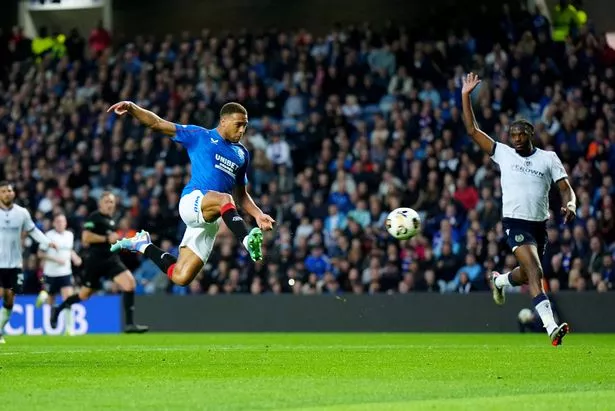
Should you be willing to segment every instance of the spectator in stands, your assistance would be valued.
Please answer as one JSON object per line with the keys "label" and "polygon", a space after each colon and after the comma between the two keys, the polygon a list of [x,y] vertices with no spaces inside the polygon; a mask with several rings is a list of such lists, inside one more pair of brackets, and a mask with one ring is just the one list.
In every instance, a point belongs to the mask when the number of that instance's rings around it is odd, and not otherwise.
{"label": "spectator in stands", "polygon": [[34,56],[38,59],[42,58],[46,53],[52,52],[54,45],[54,41],[52,37],[49,33],[47,27],[43,26],[38,29],[38,36],[33,39],[32,44],[32,52]]}
{"label": "spectator in stands", "polygon": [[89,37],[88,42],[91,51],[95,56],[99,55],[111,45],[111,38],[110,34],[104,27],[102,21],[99,21],[97,27],[92,30]]}

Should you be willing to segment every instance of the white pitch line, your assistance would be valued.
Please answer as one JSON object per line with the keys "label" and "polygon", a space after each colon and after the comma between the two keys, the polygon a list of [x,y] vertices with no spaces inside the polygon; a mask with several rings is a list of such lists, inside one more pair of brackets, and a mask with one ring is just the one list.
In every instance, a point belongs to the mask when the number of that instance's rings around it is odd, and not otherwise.
{"label": "white pitch line", "polygon": [[142,352],[161,352],[184,351],[203,351],[207,350],[216,351],[272,351],[276,352],[295,351],[333,351],[337,350],[348,351],[372,351],[391,350],[420,349],[426,351],[436,351],[446,349],[461,349],[465,350],[486,349],[500,349],[496,346],[467,344],[449,345],[445,344],[439,345],[404,344],[388,345],[280,345],[264,346],[266,345],[230,345],[230,346],[210,344],[211,345],[195,345],[183,346],[183,345],[164,347],[130,346],[116,346],[103,349],[99,348],[65,349],[66,346],[55,346],[57,350],[44,350],[34,351],[22,350],[14,352],[0,352],[0,355],[16,355],[20,354],[41,355],[55,353],[72,354],[117,351]]}

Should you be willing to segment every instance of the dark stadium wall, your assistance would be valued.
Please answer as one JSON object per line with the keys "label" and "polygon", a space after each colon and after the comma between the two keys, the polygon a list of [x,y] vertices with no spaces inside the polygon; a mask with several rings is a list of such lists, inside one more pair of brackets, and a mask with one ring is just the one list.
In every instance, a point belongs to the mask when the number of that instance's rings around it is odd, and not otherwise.
{"label": "dark stadium wall", "polygon": [[[495,306],[487,293],[443,295],[439,294],[318,296],[272,295],[255,296],[245,295],[191,296],[157,296],[137,297],[138,321],[150,325],[152,330],[163,332],[518,332],[517,315],[522,308],[528,308],[532,305],[527,295],[509,294],[505,306]],[[604,314],[615,312],[615,298],[610,294],[586,293],[561,293],[551,297],[561,321],[568,321],[575,332],[615,332],[615,320],[604,321]]]}
{"label": "dark stadium wall", "polygon": [[[594,23],[595,27],[598,32],[615,32],[615,1],[611,0],[583,0],[583,9],[587,14],[589,19]],[[560,2],[557,0],[547,0],[546,3],[551,10]]]}
{"label": "dark stadium wall", "polygon": [[18,21],[18,0],[6,0],[0,2],[2,6],[0,13],[0,29],[5,33],[9,32],[13,26],[17,25]]}
{"label": "dark stadium wall", "polygon": [[[425,2],[418,0],[268,0],[228,0],[216,2],[210,1],[176,0],[170,3],[162,0],[132,0],[114,2],[114,27],[126,35],[178,33],[186,29],[197,32],[204,28],[208,28],[215,32],[222,31],[238,31],[243,28],[250,29],[259,29],[273,26],[286,29],[304,27],[316,33],[325,33],[338,21],[344,23],[369,21],[376,22],[383,22],[389,19],[411,24],[426,13]],[[457,5],[464,1],[442,0],[430,0],[429,7],[442,7],[453,3]]]}
{"label": "dark stadium wall", "polygon": [[600,32],[615,32],[615,1],[611,0],[585,0],[583,3],[584,7],[589,19],[593,21],[597,30]]}

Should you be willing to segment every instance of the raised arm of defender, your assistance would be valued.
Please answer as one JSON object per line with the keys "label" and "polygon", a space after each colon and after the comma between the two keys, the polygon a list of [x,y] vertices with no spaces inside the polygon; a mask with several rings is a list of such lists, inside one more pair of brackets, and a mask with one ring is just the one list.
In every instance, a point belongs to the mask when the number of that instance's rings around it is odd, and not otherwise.
{"label": "raised arm of defender", "polygon": [[175,124],[161,118],[154,113],[140,107],[134,103],[129,101],[123,101],[114,104],[106,111],[109,112],[114,111],[118,116],[122,116],[127,113],[128,113],[140,121],[144,125],[153,130],[173,137],[176,133]]}
{"label": "raised arm of defender", "polygon": [[479,129],[473,112],[471,100],[471,93],[474,89],[481,81],[478,76],[470,72],[463,80],[462,95],[463,117],[465,126],[467,132],[483,151],[490,155],[493,155],[495,150],[495,141],[485,133]]}

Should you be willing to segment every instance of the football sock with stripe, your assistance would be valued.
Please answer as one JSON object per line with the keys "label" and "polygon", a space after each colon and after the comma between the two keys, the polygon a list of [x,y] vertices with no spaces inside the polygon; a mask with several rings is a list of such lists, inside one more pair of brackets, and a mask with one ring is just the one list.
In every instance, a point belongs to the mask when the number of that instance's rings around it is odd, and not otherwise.
{"label": "football sock with stripe", "polygon": [[521,285],[521,284],[517,282],[513,279],[512,272],[502,274],[495,278],[495,285],[500,289],[507,286],[514,287]]}
{"label": "football sock with stripe", "polygon": [[506,273],[500,275],[496,277],[494,282],[495,282],[496,287],[500,288],[501,289],[504,287],[508,286],[512,286],[509,279],[510,275],[510,273]]}
{"label": "football sock with stripe", "polygon": [[547,296],[543,293],[542,293],[533,298],[533,304],[543,323],[543,325],[549,335],[558,327],[554,319],[554,318],[550,302]]}
{"label": "football sock with stripe", "polygon": [[153,262],[171,279],[177,260],[177,258],[167,252],[165,252],[161,249],[153,244],[149,244],[142,253]]}
{"label": "football sock with stripe", "polygon": [[228,203],[221,207],[221,215],[225,223],[229,229],[242,244],[247,248],[247,240],[249,232],[248,228],[243,219],[239,214],[234,204]]}

